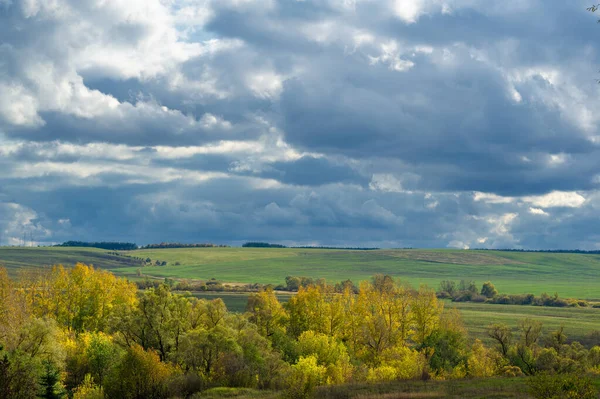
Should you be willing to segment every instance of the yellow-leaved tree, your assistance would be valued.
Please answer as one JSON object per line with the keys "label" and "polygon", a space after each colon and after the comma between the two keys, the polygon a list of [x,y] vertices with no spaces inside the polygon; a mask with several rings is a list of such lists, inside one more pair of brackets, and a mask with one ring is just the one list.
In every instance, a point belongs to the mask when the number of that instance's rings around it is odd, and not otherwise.
{"label": "yellow-leaved tree", "polygon": [[132,306],[136,301],[137,288],[131,283],[124,279],[117,278],[110,272],[94,268],[78,262],[73,268],[66,268],[61,265],[53,267],[50,273],[34,275],[28,280],[23,281],[22,289],[27,292],[28,303],[35,315],[39,317],[49,315],[53,317],[60,325],[77,332],[104,330],[108,325],[109,319],[114,310],[120,306]]}

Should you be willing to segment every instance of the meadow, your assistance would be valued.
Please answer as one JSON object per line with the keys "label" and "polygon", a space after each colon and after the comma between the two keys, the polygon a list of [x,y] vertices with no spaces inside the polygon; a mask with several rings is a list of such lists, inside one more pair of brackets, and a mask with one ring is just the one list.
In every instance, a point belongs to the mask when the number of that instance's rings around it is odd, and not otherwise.
{"label": "meadow", "polygon": [[[557,293],[562,297],[571,297],[585,299],[600,299],[600,288],[598,284],[600,273],[600,255],[540,253],[520,253],[492,251],[436,250],[386,250],[364,251],[307,249],[217,248],[196,248],[192,249],[167,249],[130,251],[131,256],[155,259],[168,262],[167,266],[149,266],[142,269],[142,274],[161,278],[198,279],[205,280],[213,278],[226,282],[282,284],[286,276],[307,276],[315,279],[324,278],[331,283],[347,279],[357,282],[368,279],[376,273],[388,274],[417,286],[424,283],[436,288],[442,280],[473,280],[480,284],[486,281],[492,281],[500,292],[509,294],[532,293],[538,295],[544,292]],[[137,267],[115,267],[114,272],[119,275],[136,276]]]}
{"label": "meadow", "polygon": [[[29,267],[39,267],[60,263],[66,265],[82,262],[113,271],[117,275],[138,278],[138,268],[142,274],[150,277],[163,278],[206,280],[214,278],[224,282],[282,284],[287,276],[305,276],[315,279],[324,278],[329,282],[337,282],[347,279],[357,282],[370,279],[376,273],[387,274],[416,286],[423,283],[436,288],[442,280],[474,280],[480,285],[487,280],[492,281],[500,293],[514,294],[531,293],[538,295],[543,292],[581,299],[600,300],[600,255],[553,253],[536,253],[435,249],[382,250],[366,251],[311,249],[232,248],[194,248],[121,251],[118,256],[112,251],[88,248],[41,248],[1,247],[0,252],[0,265],[7,267],[10,273]],[[167,262],[166,266],[141,266],[133,259],[138,257]]]}

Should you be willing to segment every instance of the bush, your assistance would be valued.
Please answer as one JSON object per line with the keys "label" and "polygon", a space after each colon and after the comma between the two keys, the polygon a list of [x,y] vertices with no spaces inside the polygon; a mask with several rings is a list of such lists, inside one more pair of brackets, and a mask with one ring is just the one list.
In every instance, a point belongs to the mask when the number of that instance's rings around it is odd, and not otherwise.
{"label": "bush", "polygon": [[542,373],[530,378],[528,382],[530,392],[534,398],[543,399],[597,399],[598,393],[590,378],[576,374],[555,374]]}
{"label": "bush", "polygon": [[481,295],[486,297],[488,298],[492,298],[498,295],[498,291],[493,284],[489,281],[488,281],[483,284],[481,292]]}
{"label": "bush", "polygon": [[288,378],[289,387],[286,393],[286,397],[293,399],[302,399],[310,397],[317,386],[322,384],[325,382],[327,369],[323,366],[319,366],[316,357],[311,355],[307,357],[301,357],[296,364],[292,366],[292,369],[289,380]]}
{"label": "bush", "polygon": [[486,302],[487,298],[486,296],[477,294],[473,294],[471,298],[471,301],[477,303],[482,303]]}

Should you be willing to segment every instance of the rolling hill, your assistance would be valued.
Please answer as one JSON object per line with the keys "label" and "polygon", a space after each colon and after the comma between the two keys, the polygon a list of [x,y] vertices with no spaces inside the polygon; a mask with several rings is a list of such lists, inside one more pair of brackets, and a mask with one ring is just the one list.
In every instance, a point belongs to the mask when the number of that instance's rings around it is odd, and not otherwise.
{"label": "rolling hill", "polygon": [[[332,282],[350,279],[356,282],[367,279],[377,273],[389,274],[414,285],[427,284],[436,288],[441,280],[474,280],[479,284],[489,280],[493,282],[501,293],[557,293],[562,297],[600,299],[600,255],[561,253],[540,253],[431,249],[385,250],[363,251],[320,249],[233,248],[191,248],[139,250],[118,252],[89,248],[48,248],[1,247],[0,252],[0,265],[5,265],[12,275],[22,268],[41,267],[56,264],[71,265],[79,261],[113,271],[117,275],[136,278],[138,268],[145,275],[158,278],[195,279],[203,280],[214,278],[228,282],[281,284],[288,275],[324,278]],[[142,266],[136,258],[147,258],[167,262],[166,266]]]}

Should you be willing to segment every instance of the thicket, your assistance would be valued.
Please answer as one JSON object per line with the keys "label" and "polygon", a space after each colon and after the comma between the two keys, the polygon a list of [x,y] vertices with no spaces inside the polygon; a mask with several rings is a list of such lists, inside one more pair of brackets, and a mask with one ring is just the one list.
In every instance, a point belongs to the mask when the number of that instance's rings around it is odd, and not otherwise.
{"label": "thicket", "polygon": [[[397,283],[388,276],[377,275],[369,282],[362,282],[356,290],[348,284],[340,293],[334,286],[319,282],[300,288],[285,306],[278,301],[272,288],[251,294],[244,314],[230,313],[220,298],[210,301],[173,293],[168,284],[162,284],[139,293],[135,285],[108,272],[79,264],[70,270],[59,266],[47,273],[27,272],[14,281],[0,268],[0,397],[21,398],[40,397],[89,399],[94,398],[189,398],[213,387],[237,387],[278,390],[291,399],[310,397],[317,386],[353,383],[366,383],[407,379],[449,379],[546,374],[553,376],[600,372],[600,346],[587,349],[577,343],[568,344],[562,329],[543,336],[540,323],[524,319],[515,332],[502,325],[491,325],[488,332],[495,345],[488,348],[479,341],[470,343],[457,311],[446,311],[432,289]],[[587,380],[575,381],[584,393],[594,389]],[[534,380],[557,391],[566,385]]]}
{"label": "thicket", "polygon": [[538,298],[533,294],[500,294],[492,283],[488,281],[479,289],[475,282],[471,281],[462,280],[458,283],[452,281],[446,280],[441,282],[437,292],[438,298],[445,299],[449,299],[455,302],[482,302],[496,304],[525,305],[556,307],[586,307],[590,305],[587,301],[579,299],[565,298],[560,298],[557,293],[550,295],[543,292]]}

